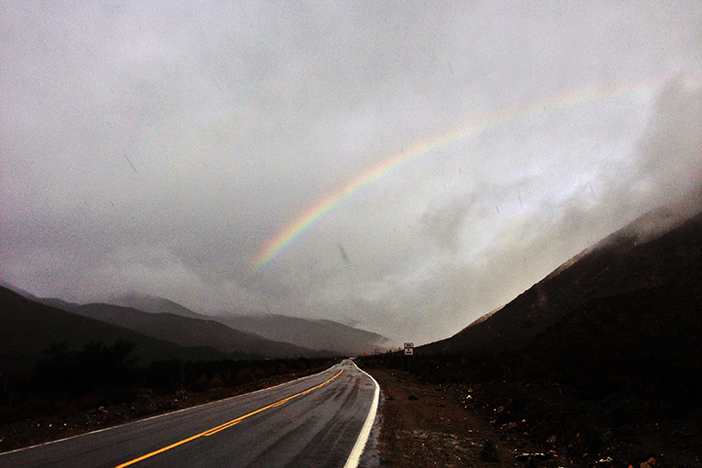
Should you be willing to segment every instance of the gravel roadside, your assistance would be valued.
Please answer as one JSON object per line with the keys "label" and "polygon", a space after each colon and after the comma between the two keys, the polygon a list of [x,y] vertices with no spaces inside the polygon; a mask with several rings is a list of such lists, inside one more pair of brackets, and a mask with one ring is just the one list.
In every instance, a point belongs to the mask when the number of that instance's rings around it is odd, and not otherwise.
{"label": "gravel roadside", "polygon": [[364,369],[378,381],[384,397],[382,408],[382,422],[378,437],[378,449],[380,453],[380,467],[428,467],[432,466],[449,467],[486,467],[501,468],[525,466],[515,458],[518,450],[502,442],[500,432],[462,406],[460,395],[442,387],[420,383],[404,372],[394,370]]}

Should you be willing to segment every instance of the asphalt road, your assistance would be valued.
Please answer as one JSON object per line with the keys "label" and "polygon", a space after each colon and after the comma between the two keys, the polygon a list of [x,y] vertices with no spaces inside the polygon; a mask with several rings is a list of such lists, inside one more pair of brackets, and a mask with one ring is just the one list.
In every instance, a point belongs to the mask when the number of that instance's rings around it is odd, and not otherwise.
{"label": "asphalt road", "polygon": [[189,467],[355,467],[367,439],[375,414],[379,390],[376,382],[348,359],[326,371],[272,388],[67,439],[0,455],[0,467]]}

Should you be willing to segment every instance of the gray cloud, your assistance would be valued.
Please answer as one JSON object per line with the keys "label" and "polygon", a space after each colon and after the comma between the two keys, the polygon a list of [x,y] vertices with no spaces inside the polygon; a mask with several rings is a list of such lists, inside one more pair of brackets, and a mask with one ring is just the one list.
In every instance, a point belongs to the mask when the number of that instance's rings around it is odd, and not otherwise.
{"label": "gray cloud", "polygon": [[681,77],[667,83],[657,101],[655,108],[656,116],[652,119],[648,134],[640,141],[638,151],[642,155],[639,170],[641,177],[637,190],[656,192],[656,198],[662,203],[673,203],[680,195],[698,188],[702,179],[702,119],[702,91],[699,87],[690,89],[686,88],[683,82],[685,78]]}
{"label": "gray cloud", "polygon": [[[416,7],[404,1],[278,5],[255,2],[232,4],[157,1],[148,4],[55,2],[51,6],[3,2],[0,127],[0,277],[39,295],[86,301],[132,291],[164,296],[202,312],[236,308],[334,319],[419,343],[445,337],[520,293],[564,261],[647,210],[674,201],[700,184],[702,9],[698,1],[535,5],[509,1]],[[316,203],[360,175],[418,146],[442,142],[379,176],[314,223],[265,268],[255,272],[250,266],[263,245]],[[440,137],[472,124],[459,138]]]}
{"label": "gray cloud", "polygon": [[453,251],[457,250],[459,239],[458,240],[459,230],[468,214],[466,205],[462,202],[454,202],[448,206],[439,207],[433,206],[429,207],[422,217],[423,230],[436,241],[439,246]]}

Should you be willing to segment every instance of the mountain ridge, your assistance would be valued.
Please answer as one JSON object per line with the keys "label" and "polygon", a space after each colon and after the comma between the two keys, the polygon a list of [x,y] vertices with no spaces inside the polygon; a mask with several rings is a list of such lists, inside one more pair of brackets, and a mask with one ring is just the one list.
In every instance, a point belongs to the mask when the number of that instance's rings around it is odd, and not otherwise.
{"label": "mountain ridge", "polygon": [[293,343],[315,350],[328,349],[346,355],[360,355],[373,352],[377,349],[384,352],[390,345],[390,340],[379,334],[347,326],[331,320],[323,319],[306,319],[276,314],[254,315],[239,315],[220,312],[214,319],[233,328],[258,334],[272,340]]}
{"label": "mountain ridge", "polygon": [[312,350],[286,343],[273,341],[258,335],[234,329],[211,319],[192,318],[173,313],[151,313],[128,307],[102,303],[90,303],[73,308],[75,313],[95,318],[158,338],[185,346],[198,346],[206,344],[226,352],[237,352],[260,357],[276,358],[307,357],[326,357],[334,354],[323,350]]}
{"label": "mountain ridge", "polygon": [[206,315],[195,312],[173,301],[160,297],[131,293],[126,295],[112,297],[108,302],[129,307],[149,313],[170,313],[205,320],[214,320],[232,329],[255,334],[269,340],[290,344],[315,351],[329,351],[347,355],[355,355],[374,352],[376,349],[384,351],[390,346],[390,340],[379,334],[349,326],[327,319],[311,319],[295,317],[279,314],[249,314],[226,311],[219,311],[213,315]]}
{"label": "mountain ridge", "polygon": [[[483,316],[449,338],[425,345],[420,348],[426,353],[449,352],[494,352],[519,348],[565,318],[568,314],[589,302],[604,297],[625,294],[660,286],[675,279],[676,272],[690,269],[700,254],[699,231],[702,224],[702,211],[682,221],[671,215],[666,218],[673,221],[658,231],[651,225],[650,220],[665,212],[665,208],[660,211],[649,212],[598,242],[596,246],[580,253],[565,263],[504,306],[487,317]],[[641,237],[641,225],[646,226],[645,235]]]}
{"label": "mountain ridge", "polygon": [[42,353],[51,343],[67,342],[71,349],[78,349],[91,342],[99,342],[111,344],[119,340],[127,340],[136,343],[135,354],[145,363],[166,359],[201,360],[225,359],[235,357],[230,353],[225,353],[209,346],[185,347],[95,319],[78,315],[74,313],[34,301],[4,287],[0,287],[0,320],[3,325],[0,329],[0,341],[3,345],[0,355],[0,368],[5,370],[24,371],[30,370],[37,361],[41,359]]}

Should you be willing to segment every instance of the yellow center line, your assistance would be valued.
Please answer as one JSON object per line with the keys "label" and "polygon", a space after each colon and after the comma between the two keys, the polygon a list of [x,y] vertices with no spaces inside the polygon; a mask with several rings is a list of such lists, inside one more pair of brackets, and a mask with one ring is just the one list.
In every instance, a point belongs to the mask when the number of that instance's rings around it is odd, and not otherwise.
{"label": "yellow center line", "polygon": [[114,468],[121,468],[129,466],[151,457],[169,450],[201,437],[205,436],[209,436],[235,425],[247,418],[271,408],[278,407],[296,398],[307,394],[328,384],[342,374],[343,370],[340,370],[338,373],[326,381],[316,386],[256,410],[220,425],[165,447],[127,462],[119,465]]}

